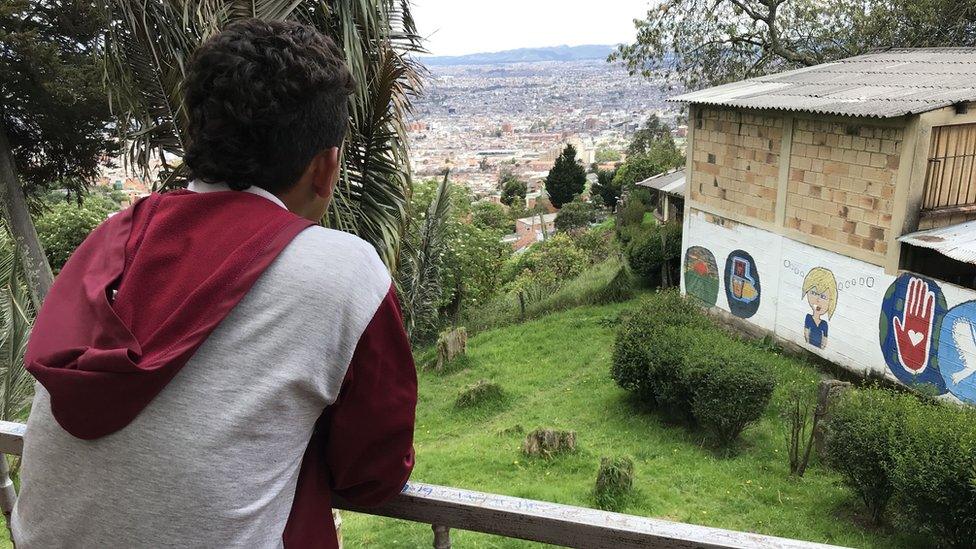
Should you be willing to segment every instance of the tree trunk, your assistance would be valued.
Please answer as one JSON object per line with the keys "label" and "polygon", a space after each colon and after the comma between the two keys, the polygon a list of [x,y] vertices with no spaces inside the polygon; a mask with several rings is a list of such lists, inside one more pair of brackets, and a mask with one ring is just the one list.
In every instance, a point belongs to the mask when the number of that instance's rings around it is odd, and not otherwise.
{"label": "tree trunk", "polygon": [[13,159],[4,126],[0,122],[0,203],[3,209],[2,214],[4,220],[11,232],[15,243],[22,249],[21,257],[35,307],[39,308],[53,283],[53,274],[32,221],[22,189],[17,180]]}

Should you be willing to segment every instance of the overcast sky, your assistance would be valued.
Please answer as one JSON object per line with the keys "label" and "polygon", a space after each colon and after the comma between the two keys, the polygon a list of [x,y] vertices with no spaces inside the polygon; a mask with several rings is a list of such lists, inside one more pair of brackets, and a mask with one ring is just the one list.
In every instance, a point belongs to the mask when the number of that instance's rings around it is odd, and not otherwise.
{"label": "overcast sky", "polygon": [[459,0],[413,0],[413,13],[421,34],[427,38],[427,47],[433,55],[459,55],[471,53],[500,51],[524,47],[595,44],[614,44],[631,41],[635,35],[632,19],[645,17],[650,0],[493,0],[489,1]]}

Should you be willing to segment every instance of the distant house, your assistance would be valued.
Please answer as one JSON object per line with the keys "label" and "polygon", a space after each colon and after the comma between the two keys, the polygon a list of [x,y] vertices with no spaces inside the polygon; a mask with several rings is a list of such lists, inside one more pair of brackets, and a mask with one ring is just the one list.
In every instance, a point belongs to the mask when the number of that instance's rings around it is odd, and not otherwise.
{"label": "distant house", "polygon": [[635,184],[648,189],[657,197],[657,206],[654,212],[656,219],[663,222],[669,222],[674,221],[681,222],[683,218],[685,189],[685,170],[682,168],[653,176]]}
{"label": "distant house", "polygon": [[555,219],[557,214],[553,213],[549,213],[540,215],[539,214],[524,218],[521,218],[516,221],[516,232],[503,238],[503,242],[511,243],[514,251],[519,251],[555,233]]}
{"label": "distant house", "polygon": [[709,305],[860,374],[882,376],[908,384],[926,384],[947,398],[976,403],[976,223],[960,226],[976,217],[976,48],[890,50],[689,93],[672,99],[690,104],[682,289]]}

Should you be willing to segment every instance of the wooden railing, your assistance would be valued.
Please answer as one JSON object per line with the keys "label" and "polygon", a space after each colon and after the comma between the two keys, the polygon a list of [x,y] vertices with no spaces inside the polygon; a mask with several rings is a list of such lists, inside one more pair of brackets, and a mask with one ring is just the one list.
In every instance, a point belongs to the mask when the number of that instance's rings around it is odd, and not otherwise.
{"label": "wooden railing", "polygon": [[[450,529],[454,528],[569,547],[604,549],[675,549],[679,548],[726,549],[826,549],[834,546],[667,521],[441,486],[410,482],[398,497],[383,506],[363,509],[338,500],[335,505],[339,509],[423,523],[432,525],[435,549],[451,549]],[[21,455],[25,428],[23,424],[0,421],[0,454]],[[7,472],[6,459],[0,459],[0,506],[8,520],[16,498],[14,487]]]}

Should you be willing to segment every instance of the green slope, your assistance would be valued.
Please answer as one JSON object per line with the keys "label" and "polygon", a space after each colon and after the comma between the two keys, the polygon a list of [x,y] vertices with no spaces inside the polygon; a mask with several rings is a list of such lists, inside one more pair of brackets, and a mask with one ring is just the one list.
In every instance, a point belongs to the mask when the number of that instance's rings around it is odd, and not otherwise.
{"label": "green slope", "polygon": [[[836,476],[815,463],[804,479],[789,479],[784,426],[776,411],[785,398],[785,388],[779,388],[765,419],[745,432],[741,450],[735,458],[719,458],[703,445],[700,435],[681,427],[668,425],[654,415],[641,412],[608,376],[615,319],[635,301],[617,305],[578,308],[524,324],[484,332],[470,339],[467,368],[448,374],[421,372],[416,445],[418,460],[413,480],[582,506],[592,506],[591,492],[601,455],[629,455],[635,459],[637,496],[622,512],[699,524],[858,547],[918,547],[920,540],[910,540],[887,531],[864,530],[855,524],[850,514],[860,507]],[[430,547],[432,537],[429,525],[345,513],[343,530],[346,547]],[[519,451],[522,435],[512,432],[519,427],[527,432],[541,426],[577,430],[580,452],[548,462],[524,458]],[[504,404],[489,410],[456,410],[453,403],[460,389],[484,378],[500,383],[509,396]],[[818,372],[797,360],[773,356],[781,383],[816,384]],[[536,544],[467,532],[451,532],[457,548],[532,547]]]}

